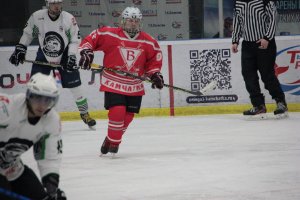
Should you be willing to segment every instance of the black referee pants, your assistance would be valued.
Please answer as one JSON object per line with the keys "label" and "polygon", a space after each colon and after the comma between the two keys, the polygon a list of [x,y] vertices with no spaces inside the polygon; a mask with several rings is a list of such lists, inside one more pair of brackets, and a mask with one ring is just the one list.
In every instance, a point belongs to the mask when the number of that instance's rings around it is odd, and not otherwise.
{"label": "black referee pants", "polygon": [[280,101],[285,102],[285,96],[281,88],[279,81],[275,75],[275,71],[274,67],[276,58],[276,51],[277,51],[275,39],[270,41],[267,49],[259,49],[260,44],[255,42],[251,42],[243,41],[242,44],[241,60],[242,70],[242,75],[244,79],[247,91],[249,92],[251,102],[253,106],[257,106],[265,104],[265,100],[260,88],[258,72],[259,72],[265,87],[269,92],[273,99],[275,99],[277,103]]}

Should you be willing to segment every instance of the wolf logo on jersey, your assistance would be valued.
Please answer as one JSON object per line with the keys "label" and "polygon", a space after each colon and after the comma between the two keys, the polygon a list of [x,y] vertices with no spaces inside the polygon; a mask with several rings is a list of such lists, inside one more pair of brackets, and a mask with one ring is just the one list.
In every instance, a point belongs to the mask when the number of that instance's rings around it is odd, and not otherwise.
{"label": "wolf logo on jersey", "polygon": [[45,54],[46,55],[50,57],[57,57],[61,56],[65,48],[65,46],[63,38],[58,34],[56,32],[50,31],[45,34],[45,36],[43,44],[43,51]]}

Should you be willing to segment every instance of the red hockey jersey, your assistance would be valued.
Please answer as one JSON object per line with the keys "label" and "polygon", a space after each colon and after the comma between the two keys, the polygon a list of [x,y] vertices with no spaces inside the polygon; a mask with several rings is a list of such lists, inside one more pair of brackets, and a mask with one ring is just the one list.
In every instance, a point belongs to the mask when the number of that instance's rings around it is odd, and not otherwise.
{"label": "red hockey jersey", "polygon": [[[162,65],[162,53],[157,41],[145,32],[138,33],[134,38],[130,38],[128,34],[121,28],[111,27],[103,27],[94,31],[84,39],[82,41],[79,50],[86,49],[90,49],[94,51],[104,51],[104,56],[103,63],[105,67],[129,72],[139,76],[145,76],[151,77],[152,74],[156,72],[160,72]],[[100,91],[105,91],[132,96],[140,96],[145,94],[143,82],[141,80],[132,78],[104,70],[101,77],[101,82]]]}

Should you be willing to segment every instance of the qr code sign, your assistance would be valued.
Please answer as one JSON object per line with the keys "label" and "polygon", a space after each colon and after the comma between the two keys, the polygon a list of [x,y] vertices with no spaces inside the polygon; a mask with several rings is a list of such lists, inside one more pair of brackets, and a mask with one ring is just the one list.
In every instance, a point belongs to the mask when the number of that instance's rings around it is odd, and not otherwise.
{"label": "qr code sign", "polygon": [[232,88],[231,81],[231,71],[230,62],[231,64],[230,57],[230,49],[210,49],[208,50],[199,51],[197,50],[190,50],[190,63],[191,85],[191,90],[195,91],[199,90],[204,87],[212,81],[214,80],[217,81],[217,89],[223,89],[227,90]]}

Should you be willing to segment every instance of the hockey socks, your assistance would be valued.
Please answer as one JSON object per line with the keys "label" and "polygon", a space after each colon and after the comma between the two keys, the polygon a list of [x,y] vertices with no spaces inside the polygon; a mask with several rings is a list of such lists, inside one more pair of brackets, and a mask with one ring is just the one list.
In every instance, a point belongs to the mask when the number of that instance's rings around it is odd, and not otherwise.
{"label": "hockey socks", "polygon": [[126,112],[124,122],[123,130],[123,134],[126,132],[127,128],[132,121],[134,117],[134,113],[128,112]]}
{"label": "hockey socks", "polygon": [[88,111],[88,109],[87,98],[85,98],[81,97],[80,99],[76,100],[76,104],[80,113],[83,114],[87,113]]}
{"label": "hockey socks", "polygon": [[125,115],[126,115],[126,107],[124,106],[114,106],[110,108],[108,114],[109,121],[108,122],[108,132],[107,136],[109,140],[113,143],[117,144],[121,143],[122,136],[123,132]]}
{"label": "hockey socks", "polygon": [[114,106],[109,109],[108,118],[109,118],[108,127],[108,136],[109,140],[115,143],[121,143],[122,136],[125,132],[127,128],[132,121],[134,117],[134,113],[128,112],[126,112],[126,107],[124,106]]}

